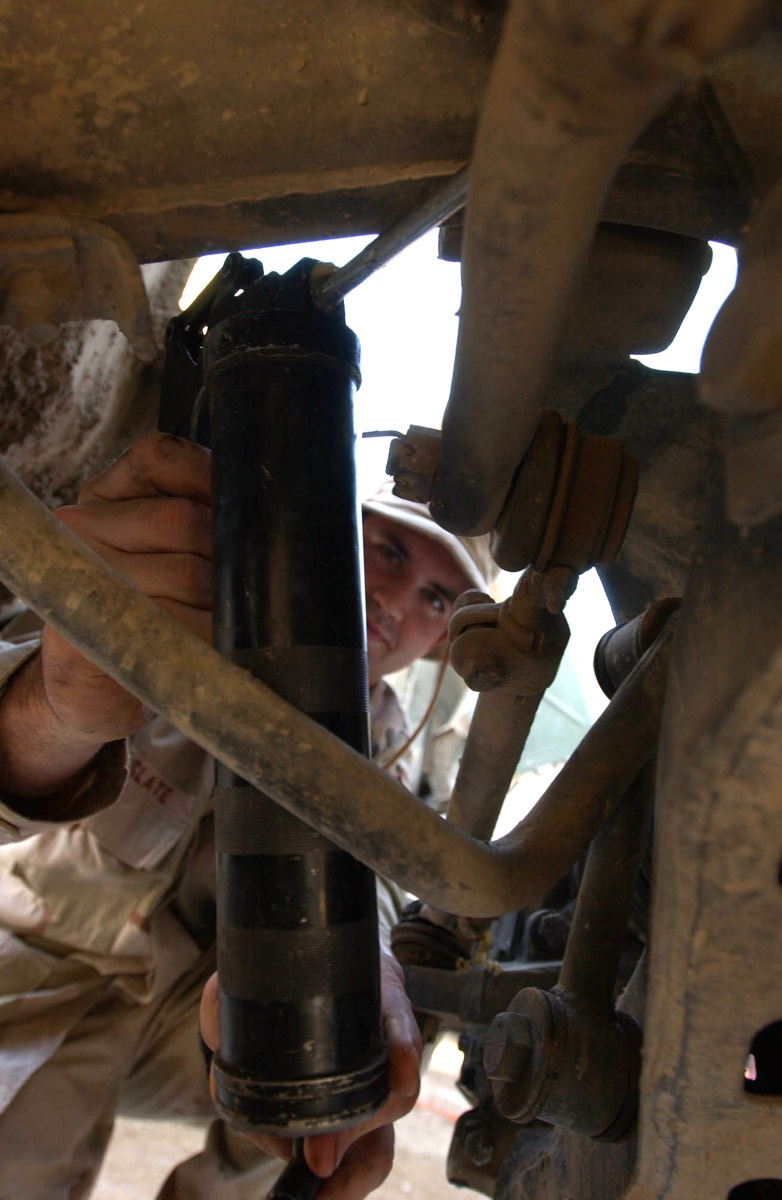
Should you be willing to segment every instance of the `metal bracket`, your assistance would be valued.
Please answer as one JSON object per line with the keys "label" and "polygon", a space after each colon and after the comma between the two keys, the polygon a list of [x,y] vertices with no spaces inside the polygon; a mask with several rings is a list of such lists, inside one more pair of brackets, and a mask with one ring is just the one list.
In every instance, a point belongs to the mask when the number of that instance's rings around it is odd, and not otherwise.
{"label": "metal bracket", "polygon": [[30,343],[40,345],[54,341],[62,323],[93,319],[113,320],[127,339],[134,353],[143,361],[152,362],[157,355],[147,297],[139,266],[129,246],[115,231],[95,222],[52,215],[0,215],[0,323],[19,328]]}

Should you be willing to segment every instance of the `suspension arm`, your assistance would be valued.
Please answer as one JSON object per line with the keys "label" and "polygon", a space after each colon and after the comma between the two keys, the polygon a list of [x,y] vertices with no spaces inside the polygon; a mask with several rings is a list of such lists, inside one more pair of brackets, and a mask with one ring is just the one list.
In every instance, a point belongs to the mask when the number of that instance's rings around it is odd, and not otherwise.
{"label": "suspension arm", "polygon": [[588,845],[605,816],[655,749],[663,705],[670,635],[667,630],[626,681],[534,810],[509,834],[492,844],[480,842],[449,825],[392,779],[243,670],[229,662],[116,575],[37,500],[4,463],[0,462],[0,576],[10,589],[92,661],[197,744],[339,846],[437,907],[469,916],[490,917],[525,906],[555,883]]}

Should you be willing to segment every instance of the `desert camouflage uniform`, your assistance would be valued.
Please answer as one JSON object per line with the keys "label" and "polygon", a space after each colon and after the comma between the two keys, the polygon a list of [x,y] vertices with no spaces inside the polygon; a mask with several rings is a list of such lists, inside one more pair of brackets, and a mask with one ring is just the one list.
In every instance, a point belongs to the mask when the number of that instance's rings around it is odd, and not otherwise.
{"label": "desert camouflage uniform", "polygon": [[[212,1122],[205,1152],[176,1170],[158,1195],[167,1200],[241,1200],[262,1196],[280,1167],[278,1160],[259,1161],[259,1153],[216,1120],[197,1046],[197,1007],[203,985],[214,968],[214,860],[211,758],[156,716],[132,740],[106,745],[67,797],[67,819],[57,823],[26,820],[0,792],[0,943],[0,1200],[76,1200],[89,1194],[109,1138],[115,1112]],[[406,739],[406,720],[392,688],[381,682],[370,695],[373,751],[381,766]],[[0,688],[37,647],[36,634],[17,634],[0,643]],[[378,887],[381,935],[386,937],[405,897],[383,880]],[[404,766],[397,764],[392,773],[406,783]]]}

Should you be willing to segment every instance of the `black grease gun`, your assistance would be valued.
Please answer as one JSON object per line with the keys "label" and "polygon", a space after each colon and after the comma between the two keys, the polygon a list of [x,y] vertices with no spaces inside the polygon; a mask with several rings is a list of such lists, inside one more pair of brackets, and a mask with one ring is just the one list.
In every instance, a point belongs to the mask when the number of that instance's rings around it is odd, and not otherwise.
{"label": "black grease gun", "polygon": [[[160,428],[212,445],[213,466],[214,642],[216,648],[364,755],[370,749],[360,526],[354,458],[353,391],[360,381],[358,340],[346,326],[342,304],[327,310],[315,302],[311,288],[312,260],[304,260],[284,275],[264,275],[260,264],[233,253],[191,308],[170,323]],[[371,871],[218,762],[215,795],[220,1046],[215,1062],[218,1108],[229,1123],[254,1131],[298,1138],[355,1124],[382,1105],[387,1095],[386,1050],[381,1030],[375,879]],[[317,789],[317,761],[312,762],[312,788]]]}

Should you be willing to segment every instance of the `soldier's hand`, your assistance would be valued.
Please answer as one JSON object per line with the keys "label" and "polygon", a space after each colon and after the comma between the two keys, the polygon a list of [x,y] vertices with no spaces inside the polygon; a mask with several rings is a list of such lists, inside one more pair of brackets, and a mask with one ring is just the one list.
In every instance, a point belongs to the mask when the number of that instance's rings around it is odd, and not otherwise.
{"label": "soldier's hand", "polygon": [[[169,435],[153,434],[144,438],[84,486],[75,505],[60,509],[56,516],[124,578],[204,639],[211,641],[211,549],[210,454],[202,447]],[[76,650],[50,627],[43,630],[41,651],[12,677],[0,703],[0,764],[7,793],[17,798],[46,797],[79,774],[103,744],[126,737],[140,727],[147,715],[142,704]],[[40,816],[58,815],[45,809]]]}
{"label": "soldier's hand", "polygon": [[[211,641],[211,553],[210,454],[202,446],[168,435],[149,434],[82,488],[76,505],[60,509],[55,515],[119,574],[205,640]],[[41,666],[47,701],[65,728],[100,743],[127,736],[143,722],[145,714],[142,704],[86,659],[49,626],[43,633]]]}
{"label": "soldier's hand", "polygon": [[[307,1165],[325,1180],[318,1192],[318,1200],[363,1200],[385,1180],[392,1167],[394,1140],[393,1123],[411,1110],[417,1098],[420,1082],[421,1041],[418,1027],[404,989],[402,968],[392,956],[383,952],[381,956],[381,988],[384,1029],[389,1052],[389,1097],[384,1106],[366,1122],[338,1133],[306,1137],[304,1149]],[[217,975],[213,975],[205,987],[201,1004],[201,1034],[208,1046],[215,1052],[219,1044]],[[292,1140],[248,1135],[253,1143],[268,1153],[284,1159],[291,1158]],[[210,1084],[214,1090],[210,1072]]]}

